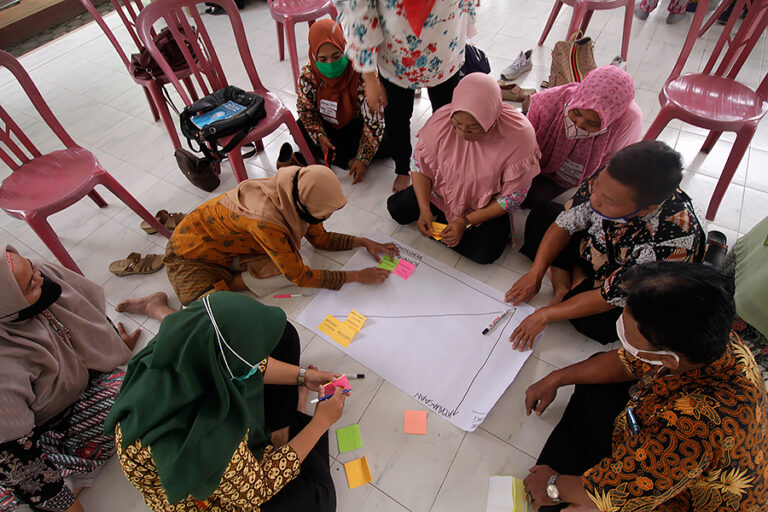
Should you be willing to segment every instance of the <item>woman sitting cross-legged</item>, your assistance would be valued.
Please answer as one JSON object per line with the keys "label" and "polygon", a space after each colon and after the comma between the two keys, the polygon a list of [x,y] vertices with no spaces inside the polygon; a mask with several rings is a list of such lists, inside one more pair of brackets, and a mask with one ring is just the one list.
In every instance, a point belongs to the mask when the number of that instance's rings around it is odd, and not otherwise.
{"label": "woman sitting cross-legged", "polygon": [[208,294],[190,306],[163,319],[157,336],[131,360],[118,398],[104,428],[116,434],[120,465],[131,483],[141,492],[148,507],[155,512],[181,512],[207,510],[226,512],[335,511],[335,492],[329,469],[328,428],[341,417],[346,396],[338,388],[332,398],[319,402],[314,417],[304,415],[306,388],[316,391],[339,374],[298,367],[300,350],[298,333],[279,308],[266,306],[246,296],[228,291]]}
{"label": "woman sitting cross-legged", "polygon": [[0,264],[0,472],[0,512],[12,511],[24,503],[35,511],[78,512],[84,510],[76,496],[82,489],[93,484],[99,469],[115,451],[115,436],[102,432],[105,419],[120,387],[124,372],[116,368],[128,360],[139,335],[139,330],[129,335],[120,324],[115,328],[105,314],[105,297],[101,287],[78,274],[58,265],[23,257],[11,246],[3,245],[3,255]]}
{"label": "woman sitting cross-legged", "polygon": [[215,287],[237,291],[249,290],[259,296],[289,285],[338,289],[347,282],[382,283],[390,273],[380,268],[372,267],[357,271],[336,271],[312,269],[303,263],[300,251],[301,238],[305,237],[314,247],[324,250],[341,251],[363,246],[378,261],[377,253],[399,254],[394,243],[380,244],[366,238],[324,231],[323,222],[347,203],[336,174],[326,167],[314,165],[303,168],[292,166],[279,169],[274,177],[242,181],[235,189],[212,199],[193,210],[177,227],[168,243],[164,260],[170,281],[182,304],[188,304]]}
{"label": "woman sitting cross-legged", "polygon": [[511,106],[503,104],[499,84],[488,75],[481,73],[471,73],[461,80],[453,94],[453,101],[436,111],[421,131],[411,162],[411,175],[413,185],[391,196],[387,204],[391,217],[402,225],[417,221],[418,230],[426,237],[435,235],[432,224],[435,219],[448,225],[439,235],[444,243],[466,257],[478,263],[492,263],[500,256],[510,239],[511,231],[509,213],[520,206],[528,191],[532,180],[539,172],[540,153],[533,128],[526,118]]}
{"label": "woman sitting cross-legged", "polygon": [[297,107],[299,118],[298,124],[317,160],[347,168],[355,183],[361,182],[371,161],[377,153],[384,131],[383,115],[369,108],[365,99],[365,88],[359,72],[355,71],[344,54],[346,43],[341,26],[329,19],[321,19],[313,24],[309,32],[309,64],[305,65],[299,78]]}

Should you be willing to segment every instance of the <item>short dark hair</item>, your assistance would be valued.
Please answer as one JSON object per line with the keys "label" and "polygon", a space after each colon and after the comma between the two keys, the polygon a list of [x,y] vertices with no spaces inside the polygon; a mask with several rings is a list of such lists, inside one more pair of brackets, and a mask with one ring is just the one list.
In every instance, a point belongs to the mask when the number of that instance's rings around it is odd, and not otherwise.
{"label": "short dark hair", "polygon": [[675,262],[653,262],[640,265],[630,270],[625,281],[628,294],[626,307],[637,323],[640,333],[654,346],[662,350],[670,350],[683,355],[692,363],[705,364],[714,361],[724,353],[729,343],[729,334],[735,315],[732,283],[716,269],[702,264]]}
{"label": "short dark hair", "polygon": [[678,187],[682,178],[683,165],[681,155],[662,141],[643,141],[630,145],[619,151],[610,159],[607,170],[612,178],[635,190],[635,200],[639,206],[644,206],[659,204],[672,195]]}

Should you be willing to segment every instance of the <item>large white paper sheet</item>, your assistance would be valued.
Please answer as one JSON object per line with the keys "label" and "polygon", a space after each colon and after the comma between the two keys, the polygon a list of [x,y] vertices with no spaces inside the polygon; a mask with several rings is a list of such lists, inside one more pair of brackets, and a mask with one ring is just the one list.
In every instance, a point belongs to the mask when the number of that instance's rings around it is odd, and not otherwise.
{"label": "large white paper sheet", "polygon": [[[503,293],[396,241],[402,257],[416,267],[408,280],[392,274],[383,285],[346,284],[338,291],[324,290],[318,293],[296,320],[377,373],[427,407],[464,430],[473,431],[480,425],[496,402],[516,376],[530,353],[513,350],[508,340],[513,330],[534,309],[526,303],[513,307],[503,302]],[[342,322],[353,309],[368,317],[364,325],[346,349],[316,329],[329,313]],[[342,269],[357,270],[376,265],[366,250],[360,249]],[[481,333],[498,315],[508,309],[512,310],[486,336]],[[380,231],[373,238],[382,242],[390,239]]]}

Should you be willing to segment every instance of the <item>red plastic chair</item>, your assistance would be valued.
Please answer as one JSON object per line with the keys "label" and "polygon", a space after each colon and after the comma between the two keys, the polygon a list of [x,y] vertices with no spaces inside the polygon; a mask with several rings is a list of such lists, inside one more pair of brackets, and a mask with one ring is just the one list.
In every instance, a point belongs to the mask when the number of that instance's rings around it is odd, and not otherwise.
{"label": "red plastic chair", "polygon": [[306,21],[311,27],[315,20],[327,14],[335,20],[337,16],[337,11],[331,0],[268,0],[269,10],[276,23],[280,61],[284,60],[284,44],[285,34],[287,34],[289,52],[295,87],[298,92],[297,85],[299,75],[299,60],[294,28],[295,24]]}
{"label": "red plastic chair", "polygon": [[169,238],[171,233],[162,225],[101,166],[92,153],[77,145],[55,117],[27,73],[16,59],[7,52],[0,50],[0,67],[6,67],[15,77],[40,115],[66,148],[43,155],[34,145],[2,106],[0,106],[0,121],[5,126],[0,129],[0,159],[11,168],[12,174],[0,184],[0,207],[13,217],[25,220],[62,264],[71,270],[82,273],[47,221],[47,217],[70,206],[87,195],[101,208],[108,205],[93,188],[100,184],[109,190],[165,237]]}
{"label": "red plastic chair", "polygon": [[[739,82],[735,78],[768,24],[768,0],[756,0],[735,35],[731,37],[731,29],[737,17],[732,16],[716,44],[712,54],[701,73],[680,74],[698,35],[705,14],[707,0],[700,0],[691,28],[675,67],[665,83],[659,95],[661,110],[645,135],[644,140],[654,140],[673,118],[711,131],[700,150],[707,154],[724,131],[734,131],[737,135],[708,207],[706,217],[710,221],[714,219],[725,192],[744,154],[749,146],[758,124],[768,111],[768,73],[755,91]],[[728,49],[720,60],[720,54],[727,43]],[[719,66],[713,71],[718,60]]]}
{"label": "red plastic chair", "polygon": [[635,3],[634,0],[555,0],[555,4],[548,19],[543,32],[538,43],[539,46],[543,45],[552,27],[563,4],[572,6],[574,10],[571,20],[567,35],[568,36],[579,30],[586,34],[586,30],[591,19],[592,15],[595,10],[606,10],[624,7],[625,11],[621,53],[622,59],[626,62],[632,24],[634,7]]}
{"label": "red plastic chair", "polygon": [[[717,20],[727,9],[734,0],[722,0],[712,15],[700,30],[698,36],[701,37]],[[729,21],[733,18],[734,22],[731,26],[731,29],[736,20],[740,15],[745,5],[749,9],[753,1],[749,0],[746,0],[746,2],[739,0],[736,2],[740,5],[734,5]]]}
{"label": "red plastic chair", "polygon": [[[86,8],[103,31],[116,50],[133,80],[143,88],[155,121],[162,119],[175,149],[182,147],[176,128],[175,120],[171,115],[163,95],[162,87],[170,82],[165,75],[158,76],[153,79],[144,79],[135,77],[130,71],[130,60],[111,30],[90,0],[81,0],[82,5]],[[139,13],[144,7],[141,0],[110,0],[112,4],[125,26],[135,45],[135,51],[128,50],[132,53],[137,53],[144,48],[136,32],[136,20]],[[174,72],[176,76],[184,82],[193,97],[197,99],[189,78],[191,70],[185,69]]]}
{"label": "red plastic chair", "polygon": [[[142,10],[137,19],[139,37],[176,89],[185,105],[190,105],[192,101],[176,76],[172,74],[169,64],[158,50],[151,36],[153,25],[162,18],[178,43],[192,72],[191,79],[203,97],[229,85],[198,8],[204,6],[204,2],[193,0],[155,0]],[[314,164],[315,160],[293,116],[277,95],[267,90],[259,79],[247,41],[241,18],[233,0],[215,0],[228,15],[241,59],[252,86],[252,91],[264,97],[267,114],[247,136],[227,154],[238,182],[248,178],[241,153],[241,146],[255,142],[258,150],[263,150],[261,139],[277,129],[281,124],[285,124],[308,162]],[[223,147],[232,137],[223,137],[216,142]],[[186,37],[180,32],[179,27],[187,34],[198,34],[196,39]],[[189,48],[198,56],[197,61],[192,57]],[[190,13],[192,24],[184,10]]]}

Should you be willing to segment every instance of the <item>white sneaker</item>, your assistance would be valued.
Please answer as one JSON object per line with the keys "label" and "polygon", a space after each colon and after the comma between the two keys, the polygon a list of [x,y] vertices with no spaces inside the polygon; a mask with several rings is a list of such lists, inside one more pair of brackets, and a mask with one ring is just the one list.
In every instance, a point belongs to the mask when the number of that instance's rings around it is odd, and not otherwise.
{"label": "white sneaker", "polygon": [[524,52],[521,52],[513,62],[501,72],[502,79],[509,81],[515,80],[524,73],[530,71],[532,68],[532,50],[528,50]]}
{"label": "white sneaker", "polygon": [[626,72],[627,64],[621,57],[622,56],[617,56],[611,61],[610,65],[613,66],[618,67]]}

